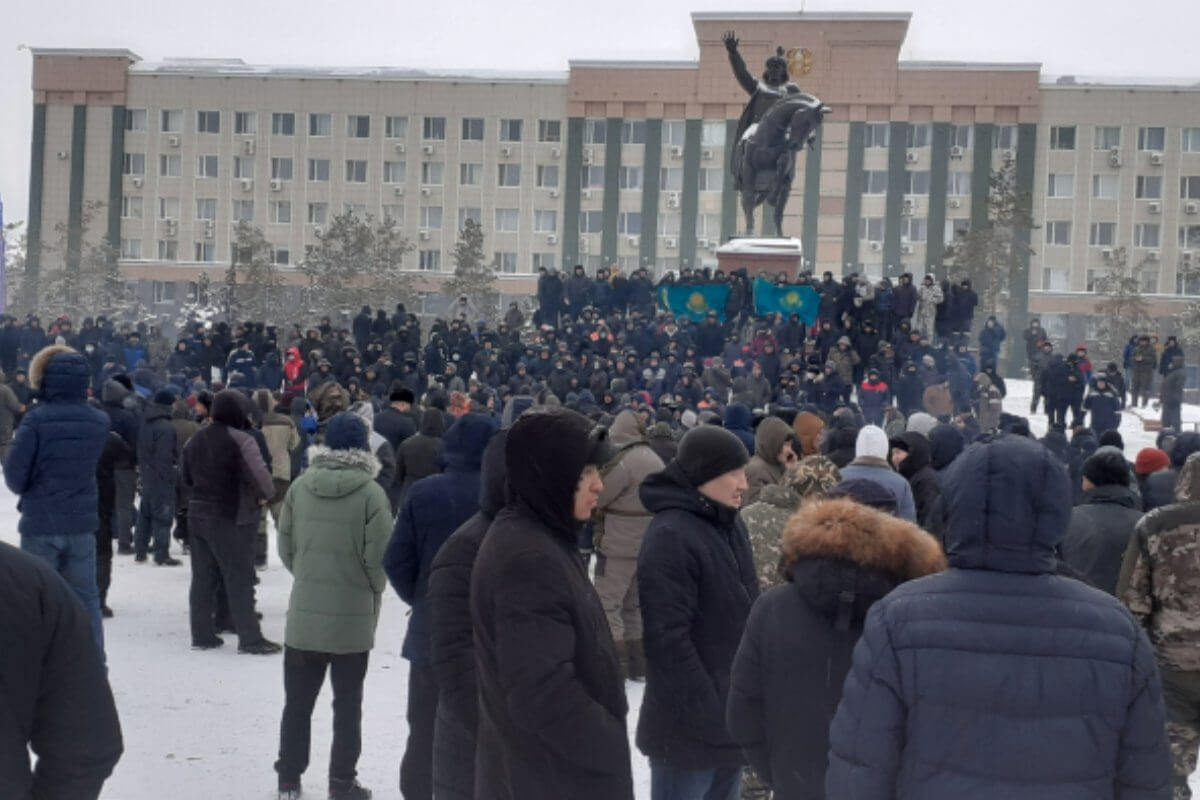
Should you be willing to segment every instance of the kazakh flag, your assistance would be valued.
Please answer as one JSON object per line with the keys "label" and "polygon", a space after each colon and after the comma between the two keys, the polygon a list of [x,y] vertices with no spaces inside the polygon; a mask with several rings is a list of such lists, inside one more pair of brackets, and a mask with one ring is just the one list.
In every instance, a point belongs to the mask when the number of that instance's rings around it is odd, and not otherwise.
{"label": "kazakh flag", "polygon": [[659,306],[676,315],[685,315],[696,321],[704,319],[709,312],[715,312],[722,322],[725,318],[725,307],[730,291],[730,286],[726,283],[708,283],[688,285],[662,285],[658,291]]}
{"label": "kazakh flag", "polygon": [[756,315],[761,316],[773,313],[779,313],[785,318],[794,313],[807,325],[813,325],[818,318],[820,303],[819,295],[811,285],[803,284],[787,284],[780,286],[760,277],[755,279],[753,286],[753,296]]}

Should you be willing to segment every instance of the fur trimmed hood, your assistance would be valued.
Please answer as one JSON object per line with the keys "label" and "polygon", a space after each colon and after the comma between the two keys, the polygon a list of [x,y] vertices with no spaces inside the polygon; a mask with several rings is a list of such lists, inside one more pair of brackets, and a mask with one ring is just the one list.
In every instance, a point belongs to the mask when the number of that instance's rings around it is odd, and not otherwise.
{"label": "fur trimmed hood", "polygon": [[375,478],[381,470],[381,465],[378,459],[373,453],[359,449],[341,449],[335,450],[323,445],[313,445],[308,448],[307,455],[310,466],[324,465],[344,469],[358,469],[368,473],[371,479]]}
{"label": "fur trimmed hood", "polygon": [[51,345],[40,350],[30,360],[28,371],[28,380],[31,387],[36,390],[41,389],[48,364],[55,355],[77,353],[73,349],[64,345]]}
{"label": "fur trimmed hood", "polygon": [[91,381],[91,372],[87,360],[74,349],[63,345],[52,345],[41,350],[31,358],[28,373],[29,385],[49,402],[85,402],[87,395],[87,391]]}
{"label": "fur trimmed hood", "polygon": [[358,449],[346,450],[334,450],[322,445],[313,445],[308,449],[309,467],[298,480],[315,496],[326,499],[338,499],[352,494],[375,480],[381,468],[379,460],[370,452]]}

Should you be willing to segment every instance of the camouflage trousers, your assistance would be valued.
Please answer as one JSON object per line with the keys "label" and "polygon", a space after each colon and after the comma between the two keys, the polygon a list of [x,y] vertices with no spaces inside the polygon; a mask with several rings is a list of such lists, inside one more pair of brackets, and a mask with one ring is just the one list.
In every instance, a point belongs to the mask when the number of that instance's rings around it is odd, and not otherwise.
{"label": "camouflage trousers", "polygon": [[1200,672],[1184,672],[1162,669],[1163,692],[1167,713],[1167,734],[1173,761],[1174,800],[1189,800],[1192,796],[1188,786],[1188,778],[1196,769],[1200,744]]}

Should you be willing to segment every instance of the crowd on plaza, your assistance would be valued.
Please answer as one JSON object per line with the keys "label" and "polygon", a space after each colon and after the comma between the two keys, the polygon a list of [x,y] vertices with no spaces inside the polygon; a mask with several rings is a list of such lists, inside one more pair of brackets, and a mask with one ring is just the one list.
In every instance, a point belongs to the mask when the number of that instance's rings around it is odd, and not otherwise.
{"label": "crowd on plaza", "polygon": [[[328,797],[359,800],[372,794],[356,781],[364,687],[383,594],[391,588],[411,609],[402,654],[408,662],[408,739],[398,766],[405,800],[633,800],[626,680],[645,681],[635,746],[650,759],[652,800],[947,798],[1186,798],[1200,739],[1200,434],[1181,431],[1185,355],[1174,338],[1135,336],[1119,359],[1093,366],[1085,346],[1062,354],[1035,319],[1015,342],[994,315],[977,325],[978,299],[968,280],[799,276],[820,297],[816,321],[756,313],[749,275],[684,270],[665,284],[729,283],[727,305],[693,316],[665,311],[649,274],[575,268],[569,276],[542,271],[531,316],[514,303],[492,323],[464,295],[428,327],[402,305],[281,328],[265,320],[188,324],[173,337],[154,325],[5,318],[0,328],[0,449],[7,487],[19,497],[21,552],[0,545],[0,693],[14,701],[14,724],[0,721],[0,798],[95,798],[123,752],[117,710],[105,677],[103,627],[115,556],[170,568],[190,562],[190,644],[197,652],[219,647],[234,633],[239,653],[283,656],[285,696],[276,769],[280,800],[300,798],[314,705],[328,672],[335,697]],[[263,637],[254,594],[273,528],[276,554],[293,579],[282,646]],[[1050,431],[1036,440],[1027,419],[1004,412],[1003,364],[1027,366]],[[1119,428],[1122,414],[1157,398],[1163,410],[1159,443],[1127,461]]]}

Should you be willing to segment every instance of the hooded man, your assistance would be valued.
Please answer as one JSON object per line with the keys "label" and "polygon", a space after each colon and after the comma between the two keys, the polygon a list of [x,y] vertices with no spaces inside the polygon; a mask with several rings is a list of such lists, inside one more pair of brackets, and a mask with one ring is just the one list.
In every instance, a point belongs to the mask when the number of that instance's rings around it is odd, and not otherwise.
{"label": "hooded man", "polygon": [[147,561],[147,550],[152,538],[155,564],[162,566],[180,566],[182,562],[170,556],[169,549],[171,528],[174,520],[177,479],[177,442],[176,429],[172,422],[172,408],[176,397],[169,391],[160,389],[146,409],[138,437],[137,453],[141,483],[141,496],[134,540],[136,562]]}
{"label": "hooded man", "polygon": [[799,459],[793,443],[795,435],[791,427],[779,417],[772,416],[762,420],[754,434],[754,454],[746,468],[746,475],[748,482],[746,502],[751,503],[756,500],[758,494],[764,486],[779,483],[783,477],[785,469]]}

